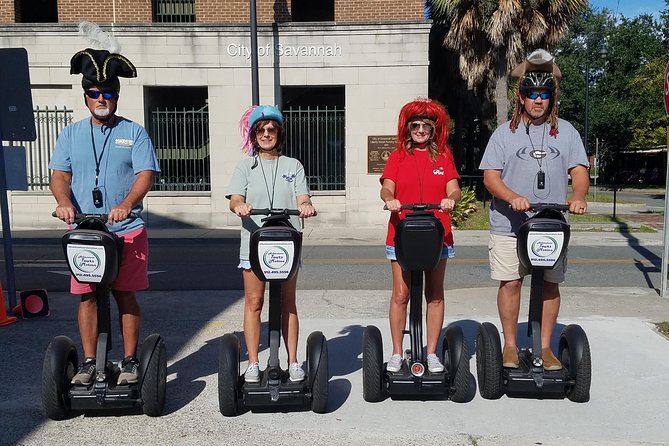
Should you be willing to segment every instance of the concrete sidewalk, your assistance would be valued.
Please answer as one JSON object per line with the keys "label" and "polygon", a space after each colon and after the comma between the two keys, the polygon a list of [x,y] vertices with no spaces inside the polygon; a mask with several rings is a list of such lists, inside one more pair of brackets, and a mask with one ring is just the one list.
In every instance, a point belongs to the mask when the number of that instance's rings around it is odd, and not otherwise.
{"label": "concrete sidewalk", "polygon": [[[39,392],[41,367],[47,344],[57,335],[68,335],[79,345],[76,324],[77,299],[66,293],[50,293],[51,316],[21,321],[0,329],[0,350],[5,360],[0,362],[0,397],[2,401],[0,445],[65,445],[91,443],[201,445],[225,440],[226,444],[327,445],[333,444],[384,445],[454,444],[461,445],[647,445],[668,444],[669,394],[666,384],[666,372],[669,368],[669,340],[655,331],[652,321],[669,320],[669,301],[660,299],[653,290],[637,288],[563,288],[563,305],[557,331],[569,323],[579,323],[587,333],[592,351],[593,375],[590,403],[576,404],[566,400],[502,399],[491,401],[479,397],[476,381],[475,341],[478,324],[486,320],[498,325],[494,287],[446,291],[446,324],[453,322],[463,327],[471,355],[470,401],[461,405],[448,401],[384,401],[373,405],[362,400],[361,341],[364,327],[371,324],[381,328],[387,358],[391,352],[386,308],[390,291],[297,291],[301,325],[299,359],[303,360],[307,335],[314,330],[322,330],[328,339],[330,376],[328,412],[322,416],[310,412],[244,413],[234,418],[223,418],[218,409],[217,371],[219,339],[225,333],[234,332],[242,339],[242,291],[144,292],[140,295],[144,320],[140,338],[157,331],[166,339],[168,355],[168,383],[165,413],[157,419],[140,415],[119,417],[118,413],[76,415],[66,421],[56,422],[44,418]],[[268,355],[265,334],[261,336],[261,360],[263,367]],[[112,359],[118,359],[120,340],[115,332]],[[527,299],[525,295],[519,334],[524,333]],[[529,340],[520,338],[522,346]],[[267,304],[262,319],[266,320]]]}

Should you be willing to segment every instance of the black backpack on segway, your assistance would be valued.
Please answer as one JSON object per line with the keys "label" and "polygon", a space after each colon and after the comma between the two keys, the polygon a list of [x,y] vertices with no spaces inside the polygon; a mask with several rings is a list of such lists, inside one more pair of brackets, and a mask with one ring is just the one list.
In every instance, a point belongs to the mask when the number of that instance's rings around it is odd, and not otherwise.
{"label": "black backpack on segway", "polygon": [[252,233],[250,240],[250,261],[253,271],[260,280],[269,283],[269,359],[267,369],[262,371],[259,383],[247,383],[240,371],[240,340],[232,333],[225,334],[222,338],[219,350],[218,393],[220,412],[225,416],[235,416],[241,407],[263,409],[304,406],[317,413],[324,413],[327,405],[329,372],[327,343],[322,331],[312,332],[307,339],[305,380],[298,382],[291,382],[286,371],[282,370],[279,363],[279,354],[281,338],[282,300],[282,283],[292,279],[297,272],[300,265],[302,234],[291,225],[289,219],[290,215],[299,215],[300,211],[289,209],[252,209],[251,215],[266,215],[263,226]]}
{"label": "black backpack on segway", "polygon": [[402,368],[398,373],[388,372],[383,361],[382,337],[379,329],[372,325],[366,327],[363,333],[363,398],[369,402],[377,402],[382,400],[388,395],[392,398],[449,398],[457,403],[466,401],[469,391],[469,355],[462,328],[451,323],[446,329],[442,341],[441,355],[444,368],[444,372],[432,373],[427,370],[427,359],[423,349],[422,309],[423,295],[423,272],[434,270],[440,261],[444,238],[444,227],[429,209],[439,209],[439,205],[425,204],[406,204],[401,208],[413,210],[397,224],[395,236],[395,249],[397,260],[403,270],[410,272],[410,295],[409,330],[403,333],[409,334],[411,349],[406,350]]}
{"label": "black backpack on segway", "polygon": [[521,264],[531,270],[530,300],[527,335],[532,339],[532,348],[521,348],[519,352],[519,367],[515,369],[502,367],[502,352],[499,332],[493,324],[486,322],[479,327],[477,338],[477,369],[479,389],[482,397],[495,400],[503,395],[522,397],[555,398],[567,398],[575,402],[585,402],[589,400],[591,379],[591,360],[589,343],[585,332],[579,325],[571,324],[564,328],[559,338],[558,357],[563,367],[559,370],[544,370],[541,355],[541,321],[543,305],[543,292],[544,272],[560,264],[566,252],[570,236],[570,228],[565,219],[563,212],[568,211],[569,206],[560,204],[529,204],[537,213],[521,224],[517,238],[517,251]]}
{"label": "black backpack on segway", "polygon": [[49,418],[58,420],[66,418],[70,410],[117,409],[139,407],[149,416],[159,416],[162,412],[165,399],[166,377],[166,347],[161,335],[153,334],[145,339],[140,352],[139,381],[135,384],[118,385],[117,381],[120,371],[118,363],[108,360],[108,352],[112,349],[109,293],[111,284],[116,278],[119,271],[124,243],[123,239],[110,232],[106,226],[107,215],[77,215],[75,219],[76,228],[66,233],[62,238],[62,246],[70,272],[78,282],[96,284],[98,332],[96,354],[96,373],[90,385],[72,385],[71,381],[79,365],[77,351],[72,340],[66,336],[57,336],[49,345],[45,354],[42,372],[42,403]]}

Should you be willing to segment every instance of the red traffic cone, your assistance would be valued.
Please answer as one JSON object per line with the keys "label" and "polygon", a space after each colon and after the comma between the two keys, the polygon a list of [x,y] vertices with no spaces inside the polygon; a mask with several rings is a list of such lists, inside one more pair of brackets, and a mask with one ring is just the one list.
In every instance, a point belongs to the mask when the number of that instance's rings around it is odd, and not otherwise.
{"label": "red traffic cone", "polygon": [[18,318],[11,316],[7,316],[5,304],[4,295],[2,291],[2,285],[0,282],[0,326],[8,325],[16,321]]}

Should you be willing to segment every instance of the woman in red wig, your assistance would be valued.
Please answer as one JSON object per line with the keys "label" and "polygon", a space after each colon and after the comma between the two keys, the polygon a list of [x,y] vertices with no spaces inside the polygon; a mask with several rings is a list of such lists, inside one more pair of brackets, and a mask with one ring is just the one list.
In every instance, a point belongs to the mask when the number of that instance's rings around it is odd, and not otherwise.
{"label": "woman in red wig", "polygon": [[391,153],[380,180],[382,185],[380,196],[391,213],[386,240],[386,254],[391,263],[393,286],[389,314],[393,353],[385,368],[390,372],[399,372],[403,363],[402,351],[403,331],[406,325],[407,305],[409,301],[409,275],[400,266],[396,260],[394,242],[395,228],[398,222],[405,217],[405,211],[401,211],[401,205],[411,203],[440,204],[440,210],[434,212],[443,225],[445,231],[443,251],[440,262],[434,270],[425,272],[425,292],[427,303],[426,323],[427,327],[427,354],[428,370],[433,373],[441,372],[445,369],[436,352],[444,317],[444,290],[443,286],[447,259],[453,257],[453,237],[451,229],[450,212],[460,198],[459,178],[448,143],[449,117],[443,106],[436,101],[421,98],[406,104],[401,110],[398,121],[398,135],[396,149]]}

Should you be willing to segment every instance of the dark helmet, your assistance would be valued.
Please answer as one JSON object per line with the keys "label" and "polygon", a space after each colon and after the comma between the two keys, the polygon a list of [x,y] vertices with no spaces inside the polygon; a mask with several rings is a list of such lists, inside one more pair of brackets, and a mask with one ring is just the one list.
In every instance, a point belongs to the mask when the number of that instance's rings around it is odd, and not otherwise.
{"label": "dark helmet", "polygon": [[520,81],[520,91],[545,90],[555,91],[556,85],[555,77],[552,73],[543,71],[528,71],[523,74]]}

